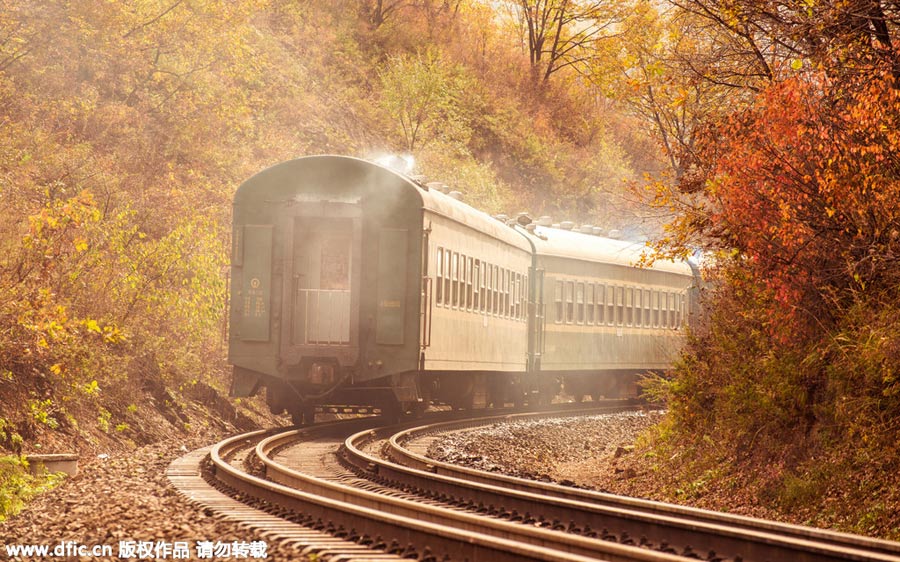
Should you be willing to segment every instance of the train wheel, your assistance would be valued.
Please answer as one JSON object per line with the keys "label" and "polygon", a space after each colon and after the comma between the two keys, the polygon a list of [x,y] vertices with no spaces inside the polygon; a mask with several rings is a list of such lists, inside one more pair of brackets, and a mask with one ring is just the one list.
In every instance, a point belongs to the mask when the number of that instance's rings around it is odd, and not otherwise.
{"label": "train wheel", "polygon": [[450,402],[451,407],[455,410],[470,410],[473,408],[474,400],[474,392],[470,392],[466,394],[455,399]]}
{"label": "train wheel", "polygon": [[381,405],[381,416],[385,423],[392,424],[400,423],[404,415],[404,410],[401,404],[394,400],[389,400]]}
{"label": "train wheel", "polygon": [[460,373],[450,376],[444,375],[440,380],[440,399],[444,400],[454,409],[471,409],[474,402],[475,394],[475,376],[469,373]]}
{"label": "train wheel", "polygon": [[416,418],[421,417],[430,405],[434,391],[434,380],[429,376],[419,375],[416,382],[419,400],[411,406],[410,410]]}
{"label": "train wheel", "polygon": [[290,409],[290,415],[293,423],[298,426],[307,425],[311,425],[315,423],[315,404],[308,403],[306,404],[302,404],[298,407]]}

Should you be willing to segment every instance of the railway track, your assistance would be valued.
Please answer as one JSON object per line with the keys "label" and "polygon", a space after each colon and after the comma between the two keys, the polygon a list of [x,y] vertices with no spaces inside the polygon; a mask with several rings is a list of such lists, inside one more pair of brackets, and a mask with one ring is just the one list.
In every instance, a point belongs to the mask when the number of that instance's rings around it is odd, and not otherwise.
{"label": "railway track", "polygon": [[[505,420],[577,414],[548,412],[461,420],[458,413],[442,413],[424,425],[380,427],[378,417],[322,424],[281,432],[260,432],[237,436],[213,446],[208,453],[196,452],[170,471],[204,509],[214,509],[215,502],[249,502],[269,513],[244,512],[240,515],[274,534],[274,538],[293,541],[323,559],[362,560],[408,559],[431,560],[588,560],[670,562],[701,559],[720,562],[851,561],[900,562],[900,544],[618,496],[484,472],[434,461],[422,453],[436,434]],[[199,464],[206,464],[206,481],[198,473]]]}

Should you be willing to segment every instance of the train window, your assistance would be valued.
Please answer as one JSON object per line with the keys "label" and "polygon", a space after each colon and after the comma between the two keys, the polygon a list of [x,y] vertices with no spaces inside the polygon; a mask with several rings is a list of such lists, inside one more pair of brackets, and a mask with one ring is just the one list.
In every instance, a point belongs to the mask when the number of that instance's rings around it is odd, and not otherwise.
{"label": "train window", "polygon": [[502,279],[501,291],[502,295],[501,300],[501,306],[500,315],[503,317],[509,317],[509,270],[505,269],[501,269]]}
{"label": "train window", "polygon": [[509,314],[510,318],[514,319],[516,318],[517,288],[517,275],[514,271],[510,271],[510,295]]}
{"label": "train window", "polygon": [[438,246],[436,257],[436,277],[435,298],[436,304],[441,304],[443,295],[442,287],[443,283],[443,248]]}
{"label": "train window", "polygon": [[510,292],[512,280],[509,269],[503,269],[503,288],[504,292],[503,301],[503,307],[501,313],[503,317],[510,318]]}
{"label": "train window", "polygon": [[484,297],[485,303],[485,307],[484,311],[488,314],[490,314],[492,309],[493,297],[492,289],[493,283],[493,267],[489,264],[485,264],[485,293]]}
{"label": "train window", "polygon": [[628,287],[625,291],[625,319],[624,323],[628,326],[633,326],[634,322],[634,292],[633,288]]}
{"label": "train window", "polygon": [[496,264],[493,268],[493,276],[492,289],[493,299],[492,314],[497,315],[500,310],[500,289],[501,285],[500,268]]}
{"label": "train window", "polygon": [[496,267],[492,265],[488,267],[488,293],[489,299],[487,309],[487,314],[493,314],[496,300]]}
{"label": "train window", "polygon": [[451,276],[450,272],[451,254],[450,250],[445,249],[444,254],[444,288],[443,292],[444,294],[443,303],[449,307],[450,302],[450,283],[451,285],[450,276]]}
{"label": "train window", "polygon": [[586,286],[586,306],[585,304],[586,319],[585,320],[588,325],[594,325],[594,303],[595,285],[589,282]]}
{"label": "train window", "polygon": [[472,261],[471,257],[461,256],[461,264],[460,268],[462,273],[460,281],[460,309],[468,309],[471,305],[471,273]]}
{"label": "train window", "polygon": [[563,323],[563,281],[556,281],[554,285],[554,291],[555,313],[555,323]]}
{"label": "train window", "polygon": [[466,302],[467,292],[466,287],[468,271],[467,268],[467,257],[461,254],[459,258],[460,262],[459,269],[460,273],[459,286],[459,308],[463,310],[466,308]]}
{"label": "train window", "polygon": [[669,295],[667,292],[661,292],[660,297],[660,327],[664,328],[668,327],[669,317],[669,303],[668,299]]}
{"label": "train window", "polygon": [[675,297],[676,301],[676,329],[680,329],[683,325],[684,303],[684,296],[680,293],[676,293]]}
{"label": "train window", "polygon": [[522,282],[521,300],[522,306],[521,319],[525,319],[528,314],[528,301],[529,289],[528,278],[527,274],[522,276],[523,281]]}
{"label": "train window", "polygon": [[524,303],[524,287],[523,276],[520,272],[516,276],[516,316],[520,321],[523,317],[523,313],[525,308]]}
{"label": "train window", "polygon": [[479,311],[480,301],[480,296],[483,285],[481,274],[481,263],[479,259],[474,259],[473,264],[473,294],[472,307],[475,312]]}
{"label": "train window", "polygon": [[521,282],[521,274],[517,273],[514,273],[513,276],[514,281],[513,286],[512,302],[513,314],[513,318],[517,320],[519,319],[520,312],[521,308],[520,298]]}
{"label": "train window", "polygon": [[634,292],[634,326],[639,327],[642,325],[642,290],[638,288]]}
{"label": "train window", "polygon": [[565,298],[566,304],[565,319],[566,323],[573,323],[575,310],[574,303],[574,281],[567,281],[565,287]]}
{"label": "train window", "polygon": [[615,287],[616,307],[616,316],[615,323],[620,326],[624,323],[624,287]]}
{"label": "train window", "polygon": [[601,325],[605,323],[606,313],[605,315],[606,307],[606,301],[605,284],[597,284],[595,288],[596,304],[596,324]]}
{"label": "train window", "polygon": [[643,292],[644,295],[643,300],[644,309],[643,314],[643,326],[647,327],[651,327],[651,293],[649,289],[644,289]]}
{"label": "train window", "polygon": [[476,273],[474,269],[475,260],[471,257],[467,257],[467,282],[466,289],[467,293],[466,298],[466,309],[470,311],[473,309],[474,301],[474,295],[477,290],[477,280]]}
{"label": "train window", "polygon": [[466,255],[460,255],[460,294],[459,298],[460,308],[464,310],[467,308],[468,304],[468,283],[470,262]]}
{"label": "train window", "polygon": [[674,329],[679,329],[682,325],[682,314],[683,310],[682,301],[682,295],[676,292],[675,297],[675,312],[676,316]]}
{"label": "train window", "polygon": [[516,280],[516,273],[510,270],[510,293],[509,314],[510,318],[515,319],[516,315],[516,307],[517,295],[516,291],[517,287]]}
{"label": "train window", "polygon": [[668,327],[674,329],[676,328],[676,318],[675,297],[675,293],[668,293],[668,308],[669,314]]}
{"label": "train window", "polygon": [[481,266],[481,280],[480,309],[481,313],[485,312],[487,304],[488,298],[488,271],[490,266],[484,262],[482,262]]}
{"label": "train window", "polygon": [[470,311],[472,310],[474,298],[474,279],[473,258],[468,256],[467,261],[467,279],[466,288],[467,292],[466,299],[466,309]]}
{"label": "train window", "polygon": [[576,322],[579,324],[584,324],[585,320],[585,286],[583,282],[578,282],[576,286],[575,296],[576,310]]}
{"label": "train window", "polygon": [[500,268],[499,273],[499,307],[498,314],[501,318],[507,316],[508,308],[508,272],[505,268]]}
{"label": "train window", "polygon": [[615,325],[616,321],[615,312],[615,287],[608,285],[606,287],[607,302],[606,319],[608,325],[611,326]]}
{"label": "train window", "polygon": [[652,293],[652,325],[655,329],[659,327],[660,303],[660,296],[659,291],[653,290]]}
{"label": "train window", "polygon": [[459,255],[455,252],[450,252],[450,298],[448,304],[455,307],[460,302],[457,300],[459,297]]}

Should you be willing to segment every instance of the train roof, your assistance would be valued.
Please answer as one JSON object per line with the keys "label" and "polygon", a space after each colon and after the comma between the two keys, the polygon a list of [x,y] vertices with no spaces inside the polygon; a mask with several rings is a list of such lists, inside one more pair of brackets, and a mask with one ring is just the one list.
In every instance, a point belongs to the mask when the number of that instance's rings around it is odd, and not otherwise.
{"label": "train roof", "polygon": [[430,211],[448,218],[456,222],[482,232],[492,237],[531,253],[531,245],[520,234],[501,221],[467,204],[437,190],[418,187],[421,192],[424,208]]}
{"label": "train roof", "polygon": [[[364,184],[370,194],[394,192],[417,196],[425,209],[530,253],[533,245],[538,255],[633,267],[640,261],[642,255],[647,249],[645,244],[600,237],[562,229],[537,226],[531,234],[521,227],[511,227],[494,217],[438,190],[429,188],[403,174],[371,161],[354,157],[330,155],[301,157],[275,165],[258,173],[240,185],[234,197],[235,205],[257,205],[294,199],[301,193],[308,190],[319,193],[328,192],[329,197],[340,198],[347,189],[330,187],[324,191],[323,186],[348,186]],[[658,260],[648,269],[686,275],[692,275],[689,263]]]}
{"label": "train roof", "polygon": [[[650,251],[645,243],[614,239],[556,228],[536,226],[533,233],[525,233],[533,240],[537,254],[544,256],[556,257],[608,264],[613,264],[634,267],[639,263],[643,255]],[[692,275],[692,267],[686,262],[659,259],[646,268],[653,271],[660,271],[685,275]],[[520,232],[526,232],[523,228]]]}
{"label": "train roof", "polygon": [[312,193],[322,197],[337,200],[360,201],[363,193],[373,198],[406,197],[417,197],[424,209],[445,217],[456,223],[481,232],[505,243],[531,253],[531,246],[521,235],[488,214],[437,190],[432,189],[405,175],[375,162],[355,157],[335,155],[316,155],[303,157],[280,163],[259,172],[242,183],[234,195],[234,205],[254,207],[289,201],[302,201],[305,193]]}

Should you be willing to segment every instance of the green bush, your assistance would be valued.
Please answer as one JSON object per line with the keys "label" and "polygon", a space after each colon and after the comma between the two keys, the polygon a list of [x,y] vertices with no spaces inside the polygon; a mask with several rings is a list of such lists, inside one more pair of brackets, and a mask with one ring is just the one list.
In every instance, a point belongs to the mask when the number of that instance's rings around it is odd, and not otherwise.
{"label": "green bush", "polygon": [[22,509],[26,502],[38,494],[50,490],[59,484],[66,476],[62,473],[47,473],[36,477],[29,472],[27,463],[23,457],[9,456],[1,456],[0,461],[0,522],[16,514]]}

